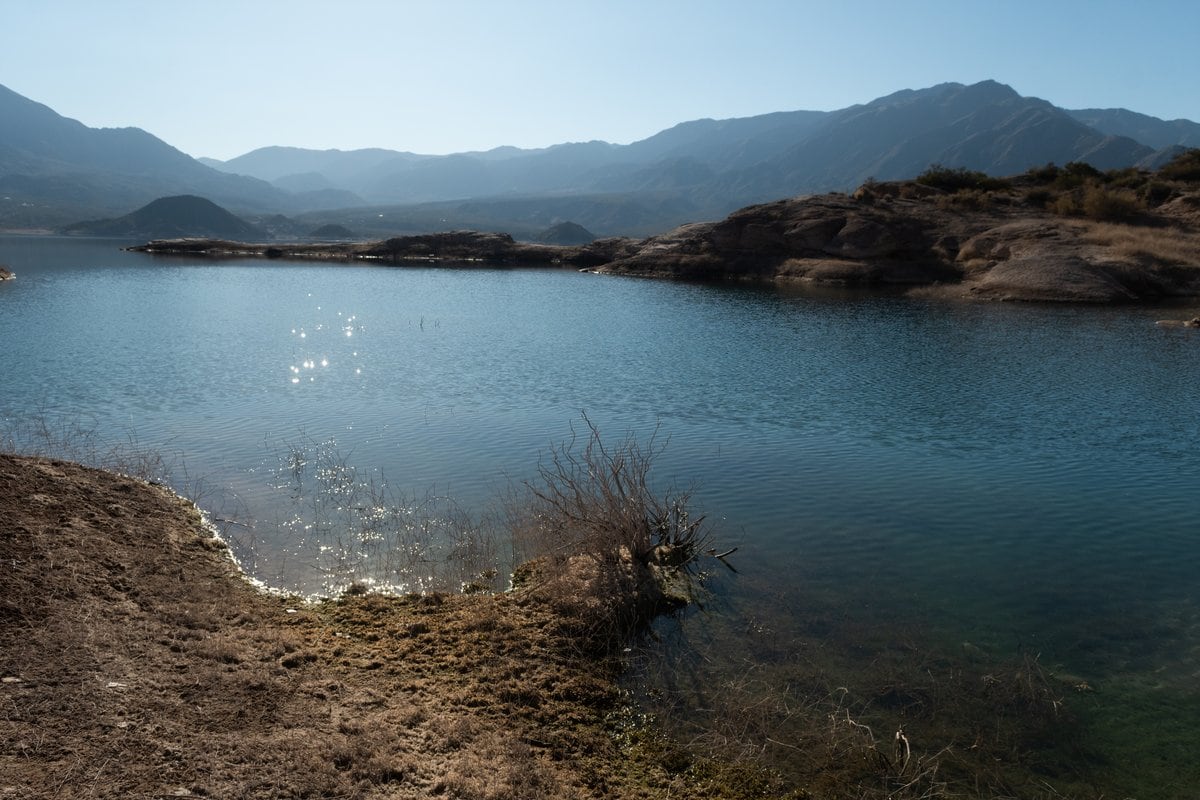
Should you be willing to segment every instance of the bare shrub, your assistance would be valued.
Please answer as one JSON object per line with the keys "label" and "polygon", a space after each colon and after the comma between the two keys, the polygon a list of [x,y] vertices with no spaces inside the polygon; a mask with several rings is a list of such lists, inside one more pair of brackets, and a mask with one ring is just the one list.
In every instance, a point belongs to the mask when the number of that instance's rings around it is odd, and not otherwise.
{"label": "bare shrub", "polygon": [[1137,219],[1145,213],[1145,204],[1134,190],[1125,188],[1111,188],[1102,184],[1098,181],[1089,181],[1081,187],[1062,192],[1047,203],[1047,207],[1054,213],[1065,216],[1080,216],[1099,221],[1131,221]]}
{"label": "bare shrub", "polygon": [[653,460],[663,450],[656,434],[644,445],[630,435],[615,445],[605,444],[596,425],[584,414],[585,433],[553,448],[539,465],[537,477],[510,494],[505,508],[516,561],[527,565],[514,574],[514,584],[537,590],[577,617],[588,615],[609,640],[613,633],[626,632],[670,607],[685,604],[692,588],[693,566],[709,536],[704,517],[693,518],[689,508],[690,492],[670,488],[656,494],[650,477]]}
{"label": "bare shrub", "polygon": [[1082,214],[1082,198],[1077,192],[1069,191],[1061,193],[1049,200],[1046,206],[1051,212],[1063,216],[1078,216]]}
{"label": "bare shrub", "polygon": [[1110,189],[1096,185],[1090,185],[1084,189],[1081,208],[1084,215],[1093,220],[1129,220],[1138,217],[1144,210],[1143,205],[1134,192],[1127,189]]}
{"label": "bare shrub", "polygon": [[519,533],[535,532],[534,548],[571,555],[583,554],[602,561],[617,559],[648,560],[658,548],[678,549],[688,554],[705,540],[704,519],[691,520],[688,508],[691,492],[668,489],[659,497],[649,485],[652,462],[662,449],[655,434],[644,446],[630,435],[614,446],[605,444],[596,425],[584,414],[583,419],[588,431],[582,444],[574,429],[568,442],[554,447],[539,465],[537,480],[525,482],[528,518],[534,523]]}
{"label": "bare shrub", "polygon": [[970,170],[963,167],[952,168],[934,163],[916,178],[917,183],[951,192],[957,192],[965,190],[996,190],[1008,188],[1010,183],[1003,179],[992,177],[981,171]]}

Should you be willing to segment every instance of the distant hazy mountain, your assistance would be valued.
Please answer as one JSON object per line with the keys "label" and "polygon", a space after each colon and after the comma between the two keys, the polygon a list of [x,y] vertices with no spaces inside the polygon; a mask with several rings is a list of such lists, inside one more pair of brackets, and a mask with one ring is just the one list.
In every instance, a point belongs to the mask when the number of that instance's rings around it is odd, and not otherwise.
{"label": "distant hazy mountain", "polygon": [[1111,135],[1128,137],[1156,149],[1164,149],[1177,146],[1187,148],[1200,147],[1200,124],[1184,119],[1165,121],[1158,118],[1124,109],[1084,109],[1067,111],[1073,118],[1098,131]]}
{"label": "distant hazy mountain", "polygon": [[47,220],[71,221],[87,214],[124,211],[160,196],[188,192],[204,194],[232,206],[259,208],[287,206],[288,195],[257,179],[227,174],[205,166],[148,133],[137,128],[93,129],[61,115],[0,85],[0,197],[0,224],[26,213]]}
{"label": "distant hazy mountain", "polygon": [[1101,169],[1128,166],[1151,154],[1154,149],[1124,137],[1107,136],[1075,120],[1068,113],[1043,100],[1021,96],[1009,87],[991,80],[968,86],[952,82],[921,90],[904,90],[868,103],[832,112],[781,154],[750,167],[722,175],[723,190],[750,201],[806,192],[851,189],[870,177],[890,181],[915,176],[934,163],[982,171],[994,175],[1010,175],[1050,162],[1086,161]]}
{"label": "distant hazy mountain", "polygon": [[47,225],[118,214],[165,195],[197,194],[248,215],[303,214],[304,231],[332,222],[366,234],[388,234],[465,227],[501,229],[529,237],[569,219],[600,235],[655,233],[686,221],[713,220],[749,203],[814,192],[851,190],[869,178],[885,180],[913,177],[934,163],[1005,176],[1050,162],[1086,161],[1101,169],[1158,163],[1175,148],[1200,144],[1200,125],[1184,120],[1167,122],[1120,109],[1067,111],[991,80],[971,85],[954,83],[903,91],[834,112],[790,111],[737,119],[688,121],[628,145],[591,141],[527,150],[514,147],[438,156],[378,149],[343,151],[268,146],[228,161],[195,160],[139,129],[91,129],[0,86],[0,227]]}
{"label": "distant hazy mountain", "polygon": [[[1146,144],[1122,133],[1091,127],[1068,112],[1040,99],[1024,97],[1004,84],[988,81],[968,86],[950,83],[919,90],[907,90],[834,112],[794,111],[738,119],[689,121],[627,146],[598,142],[567,144],[536,150],[502,148],[484,153],[426,156],[386,151],[312,151],[270,147],[217,166],[265,179],[316,182],[314,174],[373,203],[410,204],[480,199],[527,204],[530,196],[550,197],[671,193],[682,203],[704,217],[718,216],[747,203],[809,192],[852,189],[870,177],[884,180],[912,177],[934,163],[1004,175],[1051,162],[1087,161],[1100,168],[1129,166],[1152,156],[1162,139]],[[588,218],[584,224],[607,233],[612,232]]]}
{"label": "distant hazy mountain", "polygon": [[188,195],[157,199],[130,214],[118,218],[77,223],[65,229],[68,234],[154,239],[159,238],[198,237],[251,241],[264,238],[264,232],[204,198]]}

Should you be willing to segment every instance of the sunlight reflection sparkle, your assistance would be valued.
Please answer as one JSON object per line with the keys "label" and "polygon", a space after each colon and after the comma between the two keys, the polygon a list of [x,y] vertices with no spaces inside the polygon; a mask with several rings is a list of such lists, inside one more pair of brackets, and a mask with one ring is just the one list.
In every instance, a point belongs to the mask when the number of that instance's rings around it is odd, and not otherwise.
{"label": "sunlight reflection sparkle", "polygon": [[[296,385],[303,382],[316,383],[315,372],[320,368],[331,378],[343,375],[357,377],[362,375],[361,363],[346,364],[347,371],[343,373],[338,367],[339,355],[343,363],[348,358],[358,362],[361,353],[356,349],[347,353],[338,343],[362,333],[365,329],[358,321],[357,315],[336,311],[336,325],[330,320],[308,320],[307,324],[290,327],[289,334],[294,339],[289,368],[289,384]],[[304,372],[310,373],[307,381],[302,381],[300,375]],[[324,351],[313,352],[317,347]],[[321,312],[321,305],[315,308]],[[297,339],[303,343],[296,344]]]}

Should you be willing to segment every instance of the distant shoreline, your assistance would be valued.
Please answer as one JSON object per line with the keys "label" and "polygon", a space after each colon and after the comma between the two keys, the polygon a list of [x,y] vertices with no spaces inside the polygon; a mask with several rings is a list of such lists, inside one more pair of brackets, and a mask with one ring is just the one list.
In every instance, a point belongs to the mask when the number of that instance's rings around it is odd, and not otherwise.
{"label": "distant shoreline", "polygon": [[[255,243],[206,238],[161,239],[126,248],[130,251],[165,256],[185,256],[217,259],[234,258],[259,258],[304,261],[356,261],[393,264],[425,262],[462,264],[513,265],[599,266],[611,260],[611,255],[595,245],[567,246],[519,243],[506,234],[469,231],[450,232],[400,237],[365,243],[344,242],[328,243]],[[600,240],[625,242],[631,240]]]}
{"label": "distant shoreline", "polygon": [[1084,303],[1153,303],[1200,298],[1200,193],[1186,193],[1157,207],[1115,221],[1055,213],[1031,199],[1046,193],[1028,180],[1010,179],[1001,188],[950,191],[912,181],[885,184],[867,183],[853,195],[831,194],[800,197],[743,208],[720,222],[689,224],[650,239],[609,238],[578,246],[518,243],[509,234],[460,231],[399,237],[367,243],[248,243],[217,239],[160,239],[127,249],[152,255],[362,262],[388,264],[436,263],[448,265],[559,266],[609,274],[690,280],[797,283],[860,287],[897,287],[929,297],[984,300]]}

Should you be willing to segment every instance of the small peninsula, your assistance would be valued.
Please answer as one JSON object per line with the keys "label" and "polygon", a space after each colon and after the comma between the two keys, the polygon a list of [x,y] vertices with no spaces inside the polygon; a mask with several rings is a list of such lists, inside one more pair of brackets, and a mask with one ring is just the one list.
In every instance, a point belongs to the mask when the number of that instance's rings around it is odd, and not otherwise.
{"label": "small peninsula", "polygon": [[886,183],[868,182],[853,193],[804,196],[742,208],[721,221],[690,224],[648,239],[606,238],[576,246],[522,243],[505,234],[465,231],[397,237],[372,243],[254,244],[212,239],[156,240],[131,249],[153,254],[362,261],[397,264],[421,262],[498,265],[558,265],[608,274],[695,280],[720,280],[901,287],[931,296],[988,300],[1094,303],[1151,302],[1200,297],[1200,150],[1189,150],[1154,173],[1130,169],[1102,173],[1085,164],[1049,165],[1006,179],[936,165],[914,180]]}

